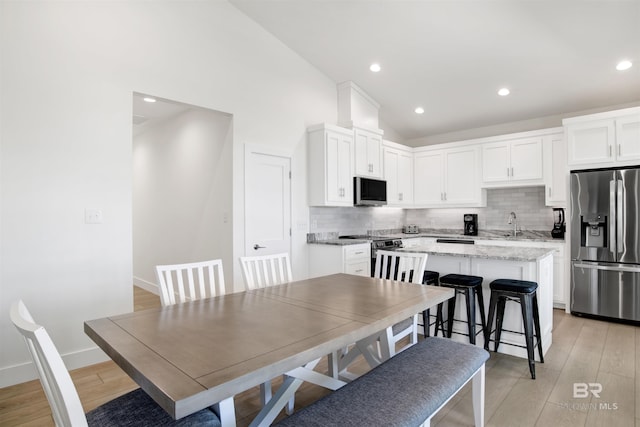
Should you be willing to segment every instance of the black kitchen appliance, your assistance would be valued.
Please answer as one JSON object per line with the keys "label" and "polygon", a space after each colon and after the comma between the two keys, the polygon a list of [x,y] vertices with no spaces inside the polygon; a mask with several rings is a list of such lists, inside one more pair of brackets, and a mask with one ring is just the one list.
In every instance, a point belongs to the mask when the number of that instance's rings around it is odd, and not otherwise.
{"label": "black kitchen appliance", "polygon": [[564,238],[566,230],[564,208],[553,208],[554,221],[554,225],[551,234],[553,238]]}
{"label": "black kitchen appliance", "polygon": [[464,217],[464,235],[468,235],[475,236],[478,234],[477,215],[478,214],[464,214],[463,219]]}

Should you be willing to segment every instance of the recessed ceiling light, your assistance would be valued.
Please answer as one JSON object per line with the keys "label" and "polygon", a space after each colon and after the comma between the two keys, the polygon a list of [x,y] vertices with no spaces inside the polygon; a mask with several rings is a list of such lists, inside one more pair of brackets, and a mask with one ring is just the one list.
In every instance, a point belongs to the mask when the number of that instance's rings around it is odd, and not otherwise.
{"label": "recessed ceiling light", "polygon": [[621,61],[616,65],[616,69],[620,71],[623,71],[628,69],[632,67],[632,62],[628,60],[624,60],[622,61]]}
{"label": "recessed ceiling light", "polygon": [[381,71],[381,66],[377,63],[373,63],[372,65],[371,63],[370,70],[375,73]]}
{"label": "recessed ceiling light", "polygon": [[502,96],[506,96],[510,94],[510,90],[507,88],[501,88],[498,92],[499,95]]}
{"label": "recessed ceiling light", "polygon": [[415,111],[416,114],[423,114],[425,110],[421,107],[416,107],[414,111]]}
{"label": "recessed ceiling light", "polygon": [[144,97],[143,99],[145,102],[152,103],[156,102],[156,99],[151,97]]}

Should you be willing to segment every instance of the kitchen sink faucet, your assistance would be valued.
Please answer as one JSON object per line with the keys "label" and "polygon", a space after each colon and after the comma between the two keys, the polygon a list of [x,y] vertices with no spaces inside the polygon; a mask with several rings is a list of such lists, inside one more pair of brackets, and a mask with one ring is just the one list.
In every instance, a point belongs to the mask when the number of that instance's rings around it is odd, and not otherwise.
{"label": "kitchen sink faucet", "polygon": [[518,233],[517,226],[516,216],[515,212],[511,212],[509,216],[508,224],[513,224],[513,236],[515,237],[517,234]]}

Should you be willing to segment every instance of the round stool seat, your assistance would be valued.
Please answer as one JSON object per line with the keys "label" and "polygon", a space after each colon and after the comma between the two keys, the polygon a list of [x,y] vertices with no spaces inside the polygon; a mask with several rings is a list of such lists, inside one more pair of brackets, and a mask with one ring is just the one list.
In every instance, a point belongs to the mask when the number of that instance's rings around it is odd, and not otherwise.
{"label": "round stool seat", "polygon": [[448,274],[440,278],[441,285],[450,285],[462,287],[477,287],[482,285],[483,279],[482,277],[468,275],[452,274]]}
{"label": "round stool seat", "polygon": [[536,282],[519,280],[513,279],[498,279],[490,282],[490,290],[497,290],[513,292],[524,293],[531,293],[537,290],[538,285]]}
{"label": "round stool seat", "polygon": [[438,284],[439,274],[438,272],[433,271],[425,270],[423,275],[423,279],[422,283],[431,285],[432,284]]}

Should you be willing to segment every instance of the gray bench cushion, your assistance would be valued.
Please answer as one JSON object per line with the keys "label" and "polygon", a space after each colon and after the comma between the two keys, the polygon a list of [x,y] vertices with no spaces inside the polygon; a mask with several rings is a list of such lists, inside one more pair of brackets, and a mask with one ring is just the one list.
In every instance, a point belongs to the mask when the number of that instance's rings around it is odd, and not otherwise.
{"label": "gray bench cushion", "polygon": [[343,387],[277,423],[278,426],[418,426],[426,420],[462,386],[485,362],[490,355],[483,349],[468,344],[458,343],[444,338],[430,337],[402,352]]}

